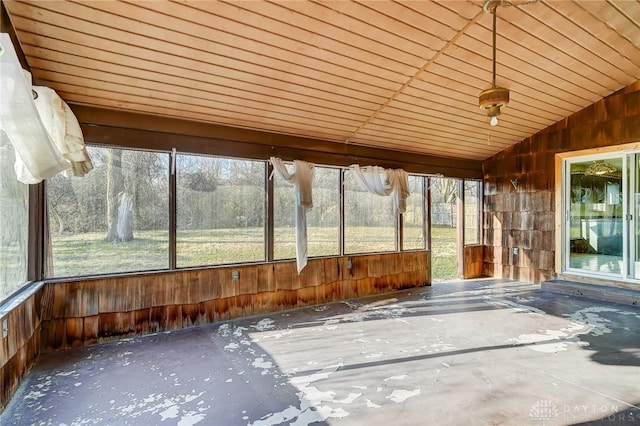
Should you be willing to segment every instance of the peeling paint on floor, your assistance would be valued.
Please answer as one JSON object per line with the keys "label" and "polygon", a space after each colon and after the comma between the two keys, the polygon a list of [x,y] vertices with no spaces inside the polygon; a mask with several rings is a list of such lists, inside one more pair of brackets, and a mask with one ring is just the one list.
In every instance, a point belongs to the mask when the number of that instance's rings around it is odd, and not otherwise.
{"label": "peeling paint on floor", "polygon": [[595,413],[574,408],[580,405],[606,407],[606,413],[640,419],[638,378],[640,363],[640,316],[636,308],[567,299],[542,292],[531,284],[497,280],[482,280],[439,285],[429,288],[317,306],[139,338],[42,356],[1,417],[2,425],[156,424],[245,426],[329,424],[333,425],[392,424],[492,424],[516,425],[541,424],[530,414],[542,406],[557,409],[557,425],[598,420]]}
{"label": "peeling paint on floor", "polygon": [[521,345],[526,345],[533,350],[546,353],[552,353],[568,350],[570,344],[585,347],[589,346],[589,342],[583,341],[579,338],[584,335],[601,336],[612,332],[613,330],[606,325],[612,321],[602,317],[598,314],[603,312],[615,314],[629,314],[618,309],[603,307],[588,307],[569,314],[562,315],[571,321],[567,326],[556,330],[541,330],[537,333],[523,334],[515,338],[506,339],[506,341]]}

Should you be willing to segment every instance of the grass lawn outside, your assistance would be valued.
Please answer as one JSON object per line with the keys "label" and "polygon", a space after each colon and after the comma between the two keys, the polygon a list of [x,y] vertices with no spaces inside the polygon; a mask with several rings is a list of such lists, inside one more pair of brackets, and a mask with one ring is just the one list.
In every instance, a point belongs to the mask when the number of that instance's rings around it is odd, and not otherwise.
{"label": "grass lawn outside", "polygon": [[458,278],[457,271],[457,241],[456,228],[447,226],[432,226],[431,233],[431,269],[432,281],[436,282],[454,279]]}
{"label": "grass lawn outside", "polygon": [[[54,277],[62,277],[168,269],[168,230],[158,231],[134,231],[134,240],[121,243],[104,242],[105,232],[98,232],[78,234],[55,234],[51,237],[54,271]],[[242,228],[238,229],[214,229],[181,231],[177,232],[177,267],[190,267],[265,261],[265,237],[263,228]],[[432,260],[434,277],[456,277],[456,247],[455,228],[434,228],[432,232],[432,249],[435,256]],[[380,229],[364,227],[358,228],[351,227],[348,234],[350,238],[347,242],[348,254],[391,251],[395,250],[394,233],[387,228]],[[309,227],[308,232],[308,244],[310,256],[338,256],[338,228],[325,228]],[[293,227],[275,229],[274,255],[277,260],[295,258],[295,235]],[[419,240],[419,228],[406,228],[405,239]]]}

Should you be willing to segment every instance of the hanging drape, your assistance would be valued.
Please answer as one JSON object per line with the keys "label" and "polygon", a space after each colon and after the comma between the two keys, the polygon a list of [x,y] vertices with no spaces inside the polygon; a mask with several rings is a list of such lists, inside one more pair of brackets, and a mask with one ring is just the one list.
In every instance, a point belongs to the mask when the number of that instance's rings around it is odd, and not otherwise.
{"label": "hanging drape", "polygon": [[296,252],[297,270],[299,274],[307,263],[308,253],[306,212],[310,210],[313,206],[312,197],[312,184],[314,169],[314,164],[298,160],[294,160],[294,173],[289,173],[284,163],[281,159],[274,157],[269,158],[275,170],[283,179],[294,185],[295,195],[296,200],[295,213]]}
{"label": "hanging drape", "polygon": [[353,165],[349,168],[354,172],[356,179],[360,183],[362,187],[375,194],[386,196],[393,195],[393,199],[394,209],[400,213],[405,213],[406,209],[406,198],[410,195],[408,183],[408,175],[406,171],[402,169],[387,169],[377,166],[369,166],[361,167],[358,165]]}
{"label": "hanging drape", "polygon": [[59,96],[53,89],[42,86],[33,86],[33,89],[38,95],[35,102],[39,115],[53,142],[66,161],[70,164],[71,168],[64,173],[68,176],[83,176],[93,168],[92,164],[85,146],[83,135],[79,124],[75,116],[68,105]]}
{"label": "hanging drape", "polygon": [[18,178],[21,182],[29,184],[37,183],[69,168],[69,164],[64,159],[52,142],[38,114],[33,98],[31,87],[31,78],[29,73],[24,72],[18,60],[10,38],[8,34],[0,33],[0,45],[1,49],[0,62],[0,130],[6,134],[15,151],[16,158],[15,167]]}
{"label": "hanging drape", "polygon": [[[84,145],[84,140],[78,122],[68,105],[51,89],[44,87],[32,87],[30,73],[22,69],[8,34],[0,33],[0,40],[0,111],[0,130],[6,134],[14,148],[16,159],[14,166],[18,180],[24,183],[33,184],[52,177],[60,172],[67,171],[72,175],[81,176],[90,170],[92,166]],[[37,96],[34,102],[34,92]]]}

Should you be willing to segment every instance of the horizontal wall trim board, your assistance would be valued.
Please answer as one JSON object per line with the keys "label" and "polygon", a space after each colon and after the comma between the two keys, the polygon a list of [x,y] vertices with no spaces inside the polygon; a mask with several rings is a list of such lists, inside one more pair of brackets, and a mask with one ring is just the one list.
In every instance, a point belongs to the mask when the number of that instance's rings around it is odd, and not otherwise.
{"label": "horizontal wall trim board", "polygon": [[355,163],[363,165],[377,165],[390,168],[402,168],[411,173],[428,174],[440,173],[448,177],[475,179],[482,179],[482,162],[474,160],[464,160],[424,155],[336,142],[278,134],[268,132],[203,123],[171,118],[165,118],[134,113],[70,104],[81,125],[87,142],[136,148],[169,151],[174,147],[181,151],[185,152],[265,160],[272,156],[277,156],[285,160],[299,159],[325,165],[346,166]]}

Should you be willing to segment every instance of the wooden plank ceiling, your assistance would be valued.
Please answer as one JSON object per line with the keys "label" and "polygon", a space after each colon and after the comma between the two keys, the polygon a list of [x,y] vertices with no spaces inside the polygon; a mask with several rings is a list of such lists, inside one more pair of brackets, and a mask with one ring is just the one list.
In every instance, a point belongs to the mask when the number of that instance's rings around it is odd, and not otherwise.
{"label": "wooden plank ceiling", "polygon": [[482,160],[640,79],[640,2],[635,0],[503,2],[497,9],[497,84],[511,90],[511,102],[503,110],[498,126],[490,127],[485,113],[478,106],[478,94],[491,85],[492,72],[492,15],[483,10],[483,0],[465,1],[372,1],[368,2],[326,1],[3,1],[37,83],[54,88],[68,102],[227,125],[348,143],[438,156]]}

